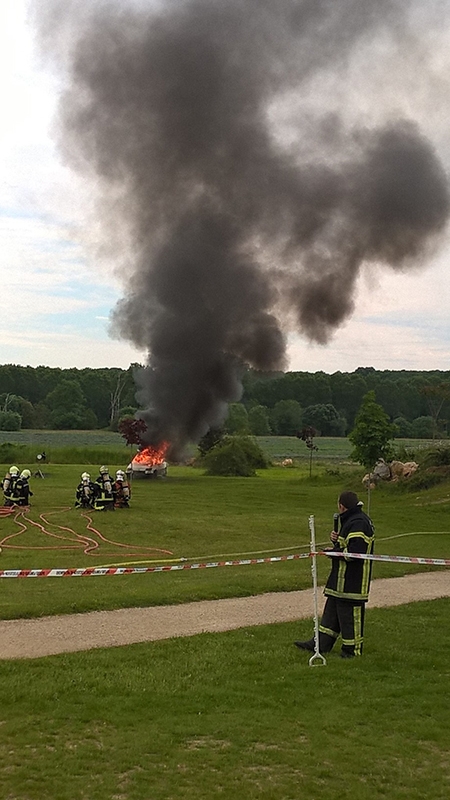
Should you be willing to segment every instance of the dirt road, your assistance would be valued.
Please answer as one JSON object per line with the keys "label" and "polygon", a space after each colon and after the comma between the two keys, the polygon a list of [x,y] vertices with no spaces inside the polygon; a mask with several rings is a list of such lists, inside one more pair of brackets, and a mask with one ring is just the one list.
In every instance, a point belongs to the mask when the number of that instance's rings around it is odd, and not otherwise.
{"label": "dirt road", "polygon": [[[34,658],[61,653],[124,645],[197,634],[203,632],[221,632],[243,627],[292,621],[313,616],[313,599],[312,590],[284,593],[272,593],[249,597],[187,603],[182,605],[126,609],[47,617],[29,620],[12,620],[0,621],[0,659]],[[395,578],[374,580],[372,584],[369,607],[393,606],[416,601],[450,597],[450,569]]]}

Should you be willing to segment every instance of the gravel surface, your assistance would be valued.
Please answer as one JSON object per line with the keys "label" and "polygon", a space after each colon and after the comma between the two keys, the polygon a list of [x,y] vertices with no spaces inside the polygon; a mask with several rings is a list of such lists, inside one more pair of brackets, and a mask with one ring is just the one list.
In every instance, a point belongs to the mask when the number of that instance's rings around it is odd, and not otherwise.
{"label": "gravel surface", "polygon": [[[135,608],[70,615],[46,617],[28,620],[0,620],[0,659],[35,658],[55,654],[118,646],[209,632],[220,632],[250,626],[293,621],[313,616],[313,589],[303,591],[272,593],[249,597],[187,603],[182,605]],[[420,600],[428,600],[450,596],[450,570],[445,570],[373,581],[368,607],[394,606]],[[324,598],[320,595],[321,606]]]}

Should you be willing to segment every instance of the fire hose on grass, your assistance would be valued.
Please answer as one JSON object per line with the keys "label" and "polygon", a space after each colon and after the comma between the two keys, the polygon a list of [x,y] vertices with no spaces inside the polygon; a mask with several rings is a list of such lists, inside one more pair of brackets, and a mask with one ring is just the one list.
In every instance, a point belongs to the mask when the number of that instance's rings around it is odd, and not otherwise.
{"label": "fire hose on grass", "polygon": [[[77,568],[23,569],[0,570],[0,578],[47,577],[117,576],[122,575],[183,571],[230,566],[245,566],[310,558],[313,589],[314,645],[314,652],[309,661],[309,666],[326,666],[326,660],[319,650],[319,622],[318,599],[317,556],[353,558],[374,561],[450,567],[450,559],[366,554],[317,549],[315,533],[315,515],[309,515],[310,552],[267,557],[187,563],[187,559],[176,559],[184,563],[174,564],[167,563],[148,566],[117,566]],[[21,534],[27,529],[27,525],[17,518],[24,516],[24,510],[16,514],[15,520],[22,530],[1,539],[0,546],[18,549],[73,549],[73,545],[64,545],[57,547],[28,548],[24,546],[6,544],[9,540]],[[56,526],[61,530],[74,534],[77,538],[68,540],[79,544],[85,544],[84,553],[90,554],[94,544],[98,547],[98,542],[86,535],[81,535],[66,526]],[[88,519],[87,528],[98,535],[103,542],[124,547],[130,546],[106,538],[92,526],[92,521],[87,515],[83,515]],[[30,520],[31,524],[37,527],[46,534],[61,539],[68,538],[48,531],[43,525]],[[334,515],[334,531],[337,532],[338,515]],[[173,554],[168,551],[160,551],[160,553]],[[46,522],[44,515],[40,518]],[[398,538],[395,536],[386,538]]]}

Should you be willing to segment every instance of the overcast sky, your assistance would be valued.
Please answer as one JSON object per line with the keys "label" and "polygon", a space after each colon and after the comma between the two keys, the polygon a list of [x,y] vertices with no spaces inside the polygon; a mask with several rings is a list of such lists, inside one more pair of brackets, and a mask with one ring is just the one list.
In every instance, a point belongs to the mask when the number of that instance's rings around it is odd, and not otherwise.
{"label": "overcast sky", "polygon": [[[1,151],[0,172],[0,276],[1,280],[0,363],[78,367],[127,366],[133,361],[145,361],[145,354],[108,336],[108,317],[121,293],[121,285],[105,263],[97,263],[89,245],[96,225],[89,212],[89,189],[62,164],[51,135],[58,90],[57,80],[41,68],[34,53],[32,29],[26,23],[26,0],[4,0],[0,5],[0,51],[2,124],[0,128]],[[414,274],[396,274],[386,269],[366,269],[360,279],[355,313],[326,346],[312,345],[296,336],[289,338],[290,370],[352,371],[359,366],[372,366],[378,369],[450,369],[450,331],[448,310],[450,305],[449,255],[450,247],[448,239],[430,262]],[[431,136],[448,170],[450,161],[446,143],[450,105],[434,109],[424,86],[421,90],[425,100],[415,117],[424,116],[426,131]],[[442,83],[448,88],[448,41],[437,40],[429,96],[433,97],[433,80],[441,84],[439,95],[450,97],[450,91],[442,92]]]}

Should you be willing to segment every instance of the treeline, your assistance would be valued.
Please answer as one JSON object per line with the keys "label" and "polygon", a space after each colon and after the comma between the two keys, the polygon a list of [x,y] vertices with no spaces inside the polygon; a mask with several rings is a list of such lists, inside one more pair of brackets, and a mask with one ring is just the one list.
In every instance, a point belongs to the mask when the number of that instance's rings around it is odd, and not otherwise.
{"label": "treeline", "polygon": [[0,365],[0,430],[36,429],[85,429],[116,428],[119,417],[134,413],[136,409],[135,393],[136,389],[133,377],[134,368],[140,365],[133,364],[126,370],[115,368],[93,369],[64,369],[41,366],[37,367],[10,365]]}
{"label": "treeline", "polygon": [[[323,436],[345,436],[352,430],[356,414],[365,395],[373,389],[377,402],[395,425],[399,437],[427,438],[447,436],[450,416],[450,371],[380,371],[365,366],[351,373],[295,372],[269,374],[248,370],[243,379],[244,391],[241,401],[230,405],[225,427],[229,433],[249,432],[255,435],[293,435],[306,426],[311,426]],[[15,365],[0,365],[0,430],[17,430],[21,428],[44,429],[83,429],[116,428],[120,417],[134,414],[137,407],[133,374],[138,364],[132,364],[126,371],[118,368],[86,369],[64,369],[41,366],[35,368]]]}
{"label": "treeline", "polygon": [[398,437],[429,438],[435,436],[446,437],[450,414],[450,371],[379,371],[367,366],[350,373],[338,372],[331,374],[323,373],[292,372],[267,375],[250,370],[244,377],[244,392],[241,402],[231,405],[225,427],[231,434],[246,430],[255,435],[293,435],[307,425],[314,427],[321,436],[345,436],[352,430],[355,417],[364,396],[372,389],[375,393],[376,402],[383,407],[389,418],[395,424]]}

